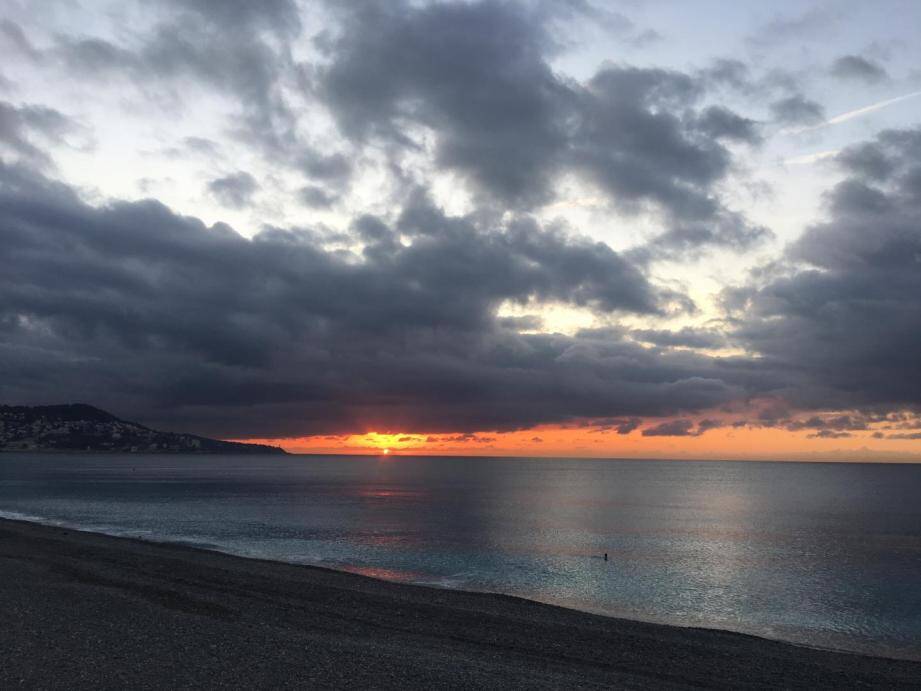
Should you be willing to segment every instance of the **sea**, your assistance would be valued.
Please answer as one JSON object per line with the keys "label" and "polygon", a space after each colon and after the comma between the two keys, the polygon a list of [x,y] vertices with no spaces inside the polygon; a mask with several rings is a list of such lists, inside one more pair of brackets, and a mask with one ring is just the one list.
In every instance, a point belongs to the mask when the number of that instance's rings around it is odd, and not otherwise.
{"label": "sea", "polygon": [[53,455],[8,453],[0,455],[0,516],[117,535],[184,544],[246,556],[333,568],[405,583],[512,595],[600,614],[685,626],[725,629],[808,645],[921,660],[921,465],[893,464],[414,457]]}

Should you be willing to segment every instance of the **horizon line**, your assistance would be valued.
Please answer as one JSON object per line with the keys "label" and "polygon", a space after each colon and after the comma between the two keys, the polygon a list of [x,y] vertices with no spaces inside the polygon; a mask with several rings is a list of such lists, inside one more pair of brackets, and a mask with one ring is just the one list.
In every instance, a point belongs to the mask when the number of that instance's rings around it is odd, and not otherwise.
{"label": "horizon line", "polygon": [[921,458],[867,460],[840,458],[729,458],[690,457],[640,456],[630,457],[596,456],[535,455],[485,454],[434,454],[385,453],[381,452],[375,453],[308,452],[290,451],[279,446],[287,455],[300,456],[371,458],[387,459],[392,458],[464,458],[535,460],[581,460],[604,461],[655,461],[678,462],[756,463],[814,463],[914,465],[921,465]]}

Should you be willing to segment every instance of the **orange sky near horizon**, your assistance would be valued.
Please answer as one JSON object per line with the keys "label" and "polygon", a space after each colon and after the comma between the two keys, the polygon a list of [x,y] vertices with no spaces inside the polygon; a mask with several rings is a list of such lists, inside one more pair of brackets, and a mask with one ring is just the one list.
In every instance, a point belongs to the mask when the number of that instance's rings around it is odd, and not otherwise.
{"label": "orange sky near horizon", "polygon": [[622,436],[614,430],[588,426],[540,426],[528,430],[466,434],[420,434],[397,432],[373,432],[349,435],[330,435],[277,439],[237,439],[242,441],[280,446],[293,453],[337,454],[582,457],[697,459],[921,462],[921,439],[882,439],[873,437],[874,429],[848,432],[852,436],[835,438],[815,437],[815,430],[792,431],[768,427],[723,427],[695,436],[643,436],[640,428]]}

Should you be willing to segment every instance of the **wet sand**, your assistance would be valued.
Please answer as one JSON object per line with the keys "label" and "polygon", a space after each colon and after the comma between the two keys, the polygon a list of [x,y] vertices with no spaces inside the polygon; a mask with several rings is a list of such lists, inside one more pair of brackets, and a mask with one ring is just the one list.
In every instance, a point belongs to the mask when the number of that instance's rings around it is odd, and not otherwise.
{"label": "wet sand", "polygon": [[921,663],[818,650],[727,632],[665,626],[592,615],[512,597],[445,590],[387,582],[336,571],[235,557],[186,547],[143,542],[0,519],[0,688],[277,688],[281,687],[426,688],[779,688],[921,688]]}

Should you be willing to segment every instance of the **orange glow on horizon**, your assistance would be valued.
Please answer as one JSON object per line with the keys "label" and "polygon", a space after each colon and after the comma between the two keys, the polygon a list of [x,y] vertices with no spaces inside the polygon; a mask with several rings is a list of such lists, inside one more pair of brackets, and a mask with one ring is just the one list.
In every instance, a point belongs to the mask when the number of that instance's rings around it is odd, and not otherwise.
{"label": "orange glow on horizon", "polygon": [[[587,421],[569,425],[546,425],[511,432],[447,433],[433,434],[371,431],[363,434],[327,435],[279,439],[239,439],[248,442],[278,445],[293,453],[380,455],[511,456],[762,460],[921,462],[921,441],[904,434],[902,439],[890,438],[892,427],[881,426],[847,432],[845,436],[816,436],[815,430],[804,429],[793,431],[776,427],[740,426],[717,427],[704,433],[681,436],[644,436],[642,432],[664,421],[650,419],[628,434],[618,434],[616,429]],[[886,430],[882,439],[880,430]]]}

